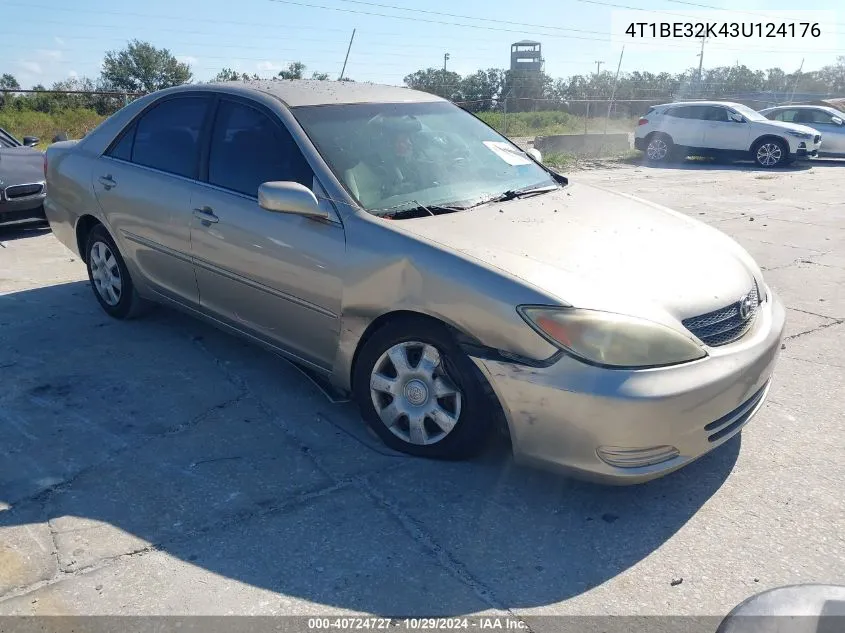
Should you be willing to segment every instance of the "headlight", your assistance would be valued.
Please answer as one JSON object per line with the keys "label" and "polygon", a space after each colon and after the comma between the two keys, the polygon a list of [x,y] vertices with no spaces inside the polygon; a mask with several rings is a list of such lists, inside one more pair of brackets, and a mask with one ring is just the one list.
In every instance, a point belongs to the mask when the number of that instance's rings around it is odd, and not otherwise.
{"label": "headlight", "polygon": [[814,134],[790,130],[786,130],[786,134],[802,139],[809,139],[813,138]]}
{"label": "headlight", "polygon": [[517,310],[531,326],[553,344],[590,363],[614,367],[639,368],[664,366],[687,362],[706,357],[706,352],[692,338],[663,325],[650,321],[624,315],[598,311],[568,308],[520,306]]}

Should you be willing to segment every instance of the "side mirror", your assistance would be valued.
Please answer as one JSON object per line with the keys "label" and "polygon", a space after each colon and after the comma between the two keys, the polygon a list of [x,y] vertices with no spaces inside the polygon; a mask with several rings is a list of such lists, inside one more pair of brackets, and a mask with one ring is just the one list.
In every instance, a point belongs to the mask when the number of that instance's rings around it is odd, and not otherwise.
{"label": "side mirror", "polygon": [[40,139],[38,137],[28,136],[23,137],[23,145],[29,147],[34,147],[38,144]]}
{"label": "side mirror", "polygon": [[540,151],[534,148],[529,148],[525,153],[530,156],[539,163],[542,163],[542,155]]}
{"label": "side mirror", "polygon": [[832,118],[832,122],[838,126],[842,126],[844,122],[842,118],[835,116],[833,117]]}
{"label": "side mirror", "polygon": [[328,219],[328,214],[325,210],[320,208],[318,200],[312,191],[303,185],[295,182],[283,181],[261,183],[258,190],[258,202],[260,207],[268,211],[300,215],[315,219]]}
{"label": "side mirror", "polygon": [[730,120],[734,122],[742,123],[746,122],[744,118],[741,114],[737,113],[731,113],[729,116]]}

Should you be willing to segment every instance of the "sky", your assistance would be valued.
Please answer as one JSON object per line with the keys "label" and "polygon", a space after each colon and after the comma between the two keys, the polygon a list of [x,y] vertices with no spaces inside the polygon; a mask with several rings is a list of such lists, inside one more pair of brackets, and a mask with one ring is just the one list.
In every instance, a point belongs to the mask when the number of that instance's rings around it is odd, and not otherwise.
{"label": "sky", "polygon": [[[731,0],[462,0],[271,0],[202,0],[147,0],[143,2],[92,0],[0,0],[0,73],[13,73],[24,88],[77,76],[98,77],[104,52],[123,48],[129,39],[140,39],[170,50],[177,58],[190,64],[196,81],[211,79],[223,66],[269,78],[292,61],[302,61],[310,71],[328,72],[332,79],[340,74],[352,30],[356,28],[345,76],[361,81],[401,84],[404,75],[424,67],[443,68],[444,54],[448,53],[447,69],[466,74],[481,68],[508,68],[510,44],[524,38],[542,42],[546,73],[554,77],[593,73],[599,66],[614,73],[621,57],[621,71],[679,72],[699,65],[700,40],[631,38],[623,32],[630,22],[739,21],[750,23],[778,20],[818,23],[820,35],[782,39],[710,38],[704,45],[704,67],[742,63],[756,70],[779,66],[789,71],[818,69],[845,54],[845,4],[838,0]],[[728,6],[742,8],[726,14],[718,10]]]}

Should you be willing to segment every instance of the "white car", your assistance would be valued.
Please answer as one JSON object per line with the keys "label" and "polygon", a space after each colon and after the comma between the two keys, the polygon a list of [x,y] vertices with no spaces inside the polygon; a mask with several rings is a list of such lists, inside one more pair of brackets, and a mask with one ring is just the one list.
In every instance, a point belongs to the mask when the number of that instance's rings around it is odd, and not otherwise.
{"label": "white car", "polygon": [[789,105],[769,108],[760,111],[767,119],[808,125],[821,132],[824,138],[824,144],[819,152],[819,156],[828,157],[845,158],[845,113],[831,107],[807,105]]}
{"label": "white car", "polygon": [[639,121],[635,136],[635,147],[644,152],[649,161],[658,162],[683,158],[690,155],[722,157],[753,160],[762,167],[773,167],[789,163],[797,157],[817,157],[821,142],[821,134],[813,128],[798,124],[770,120],[748,107],[738,103],[709,101],[667,103],[652,107]]}

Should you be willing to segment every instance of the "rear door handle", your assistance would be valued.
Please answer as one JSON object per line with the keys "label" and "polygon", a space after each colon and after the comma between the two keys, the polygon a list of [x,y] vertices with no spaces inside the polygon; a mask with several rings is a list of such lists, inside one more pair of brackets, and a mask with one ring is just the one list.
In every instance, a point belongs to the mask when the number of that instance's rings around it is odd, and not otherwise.
{"label": "rear door handle", "polygon": [[193,215],[200,220],[205,223],[216,223],[220,220],[214,213],[212,208],[208,206],[193,209]]}
{"label": "rear door handle", "polygon": [[117,183],[110,174],[98,177],[98,180],[103,186],[106,190],[113,188]]}

